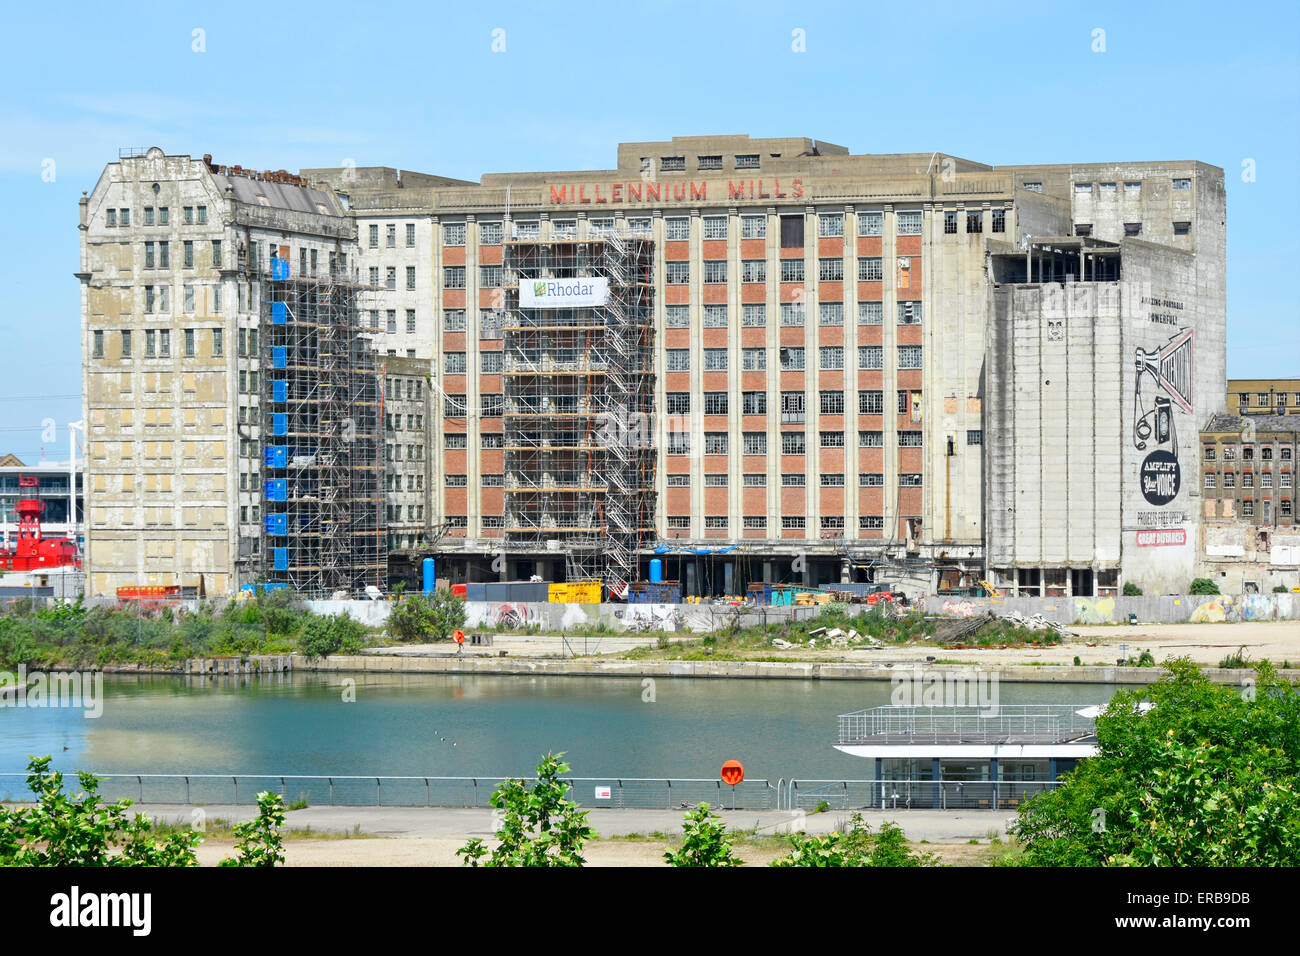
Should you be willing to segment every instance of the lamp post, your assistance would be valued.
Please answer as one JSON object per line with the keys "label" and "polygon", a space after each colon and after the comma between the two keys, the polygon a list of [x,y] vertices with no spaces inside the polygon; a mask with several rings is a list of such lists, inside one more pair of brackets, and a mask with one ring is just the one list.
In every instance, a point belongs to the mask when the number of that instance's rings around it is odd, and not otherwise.
{"label": "lamp post", "polygon": [[69,486],[68,537],[76,544],[78,540],[77,529],[76,487],[77,481],[77,432],[84,433],[85,425],[84,420],[68,423],[69,435]]}

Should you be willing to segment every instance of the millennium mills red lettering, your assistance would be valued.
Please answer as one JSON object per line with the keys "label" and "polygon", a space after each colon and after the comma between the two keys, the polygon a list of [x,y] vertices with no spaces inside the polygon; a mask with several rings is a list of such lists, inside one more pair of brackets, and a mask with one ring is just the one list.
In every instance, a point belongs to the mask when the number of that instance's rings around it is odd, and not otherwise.
{"label": "millennium mills red lettering", "polygon": [[[657,202],[661,201],[696,202],[709,202],[709,181],[644,181],[607,184],[566,184],[550,186],[550,203],[554,205],[619,204],[630,202]],[[783,187],[780,179],[728,180],[726,200],[803,198],[804,194],[803,179],[797,178],[789,181],[788,188]],[[714,200],[720,200],[721,196],[715,193]]]}

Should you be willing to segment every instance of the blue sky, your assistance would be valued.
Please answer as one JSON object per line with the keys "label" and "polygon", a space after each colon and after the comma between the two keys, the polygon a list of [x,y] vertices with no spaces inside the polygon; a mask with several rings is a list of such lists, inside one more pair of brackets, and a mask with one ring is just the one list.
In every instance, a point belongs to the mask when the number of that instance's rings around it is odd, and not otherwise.
{"label": "blue sky", "polygon": [[[362,4],[319,1],[290,14],[287,4],[20,4],[7,13],[10,41],[0,68],[0,197],[9,220],[0,238],[7,290],[2,330],[7,373],[0,389],[0,447],[25,459],[66,456],[66,422],[80,417],[77,200],[121,147],[152,146],[257,168],[387,165],[470,179],[492,170],[609,168],[619,142],[716,133],[817,137],[860,152],[945,151],[990,164],[1193,159],[1224,167],[1228,186],[1228,375],[1300,376],[1300,6],[1294,3],[1139,5],[1124,3],[676,3]],[[42,443],[41,421],[57,421],[58,439]],[[493,53],[493,30],[504,29],[505,52]],[[1254,160],[1255,182],[1242,180],[1242,161]],[[794,30],[804,31],[806,52],[792,50]],[[1093,52],[1097,29],[1104,30],[1105,52]],[[194,52],[196,28],[207,49]]]}

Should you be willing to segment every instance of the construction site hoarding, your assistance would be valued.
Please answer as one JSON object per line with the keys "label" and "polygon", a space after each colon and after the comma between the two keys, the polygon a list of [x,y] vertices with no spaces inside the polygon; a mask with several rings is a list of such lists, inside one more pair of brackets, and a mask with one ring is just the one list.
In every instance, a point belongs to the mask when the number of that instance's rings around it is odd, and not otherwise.
{"label": "construction site hoarding", "polygon": [[589,582],[559,583],[550,584],[548,598],[550,603],[570,603],[597,604],[601,602],[602,588],[601,582]]}

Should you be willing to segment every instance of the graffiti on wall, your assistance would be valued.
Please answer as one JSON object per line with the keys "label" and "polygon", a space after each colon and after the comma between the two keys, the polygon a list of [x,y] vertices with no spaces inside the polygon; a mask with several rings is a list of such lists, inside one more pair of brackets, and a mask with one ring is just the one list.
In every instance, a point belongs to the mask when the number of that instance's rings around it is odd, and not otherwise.
{"label": "graffiti on wall", "polygon": [[970,617],[974,615],[977,609],[977,605],[970,601],[962,601],[958,602],[950,601],[945,601],[943,607],[943,612],[964,617]]}
{"label": "graffiti on wall", "polygon": [[1074,623],[1085,624],[1097,624],[1113,622],[1116,603],[1114,597],[1080,597],[1075,599],[1075,608]]}

